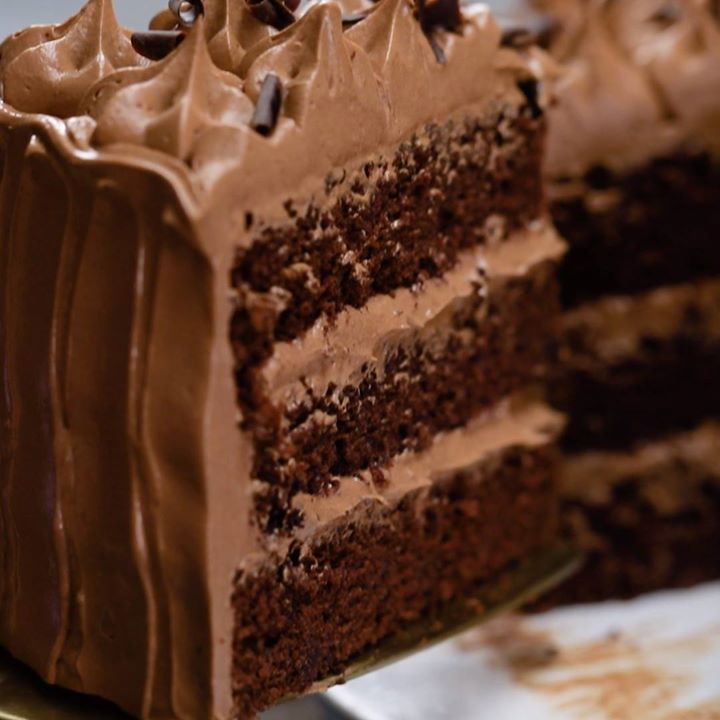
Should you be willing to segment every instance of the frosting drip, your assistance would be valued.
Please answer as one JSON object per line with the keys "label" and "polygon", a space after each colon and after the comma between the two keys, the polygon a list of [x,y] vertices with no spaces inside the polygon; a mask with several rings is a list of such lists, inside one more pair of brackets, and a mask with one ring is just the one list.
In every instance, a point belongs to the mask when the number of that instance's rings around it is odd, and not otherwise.
{"label": "frosting drip", "polygon": [[110,0],[90,0],[78,14],[62,25],[33,27],[12,36],[0,46],[0,92],[4,101],[24,112],[49,114],[64,118],[77,114],[82,99],[91,85],[118,69],[141,65],[146,62],[131,46],[129,34],[119,26]]}
{"label": "frosting drip", "polygon": [[243,92],[241,82],[233,75],[220,70],[213,64],[208,51],[201,21],[180,47],[163,61],[145,68],[137,68],[120,71],[95,86],[84,103],[84,110],[98,122],[93,141],[100,146],[116,143],[128,143],[148,146],[175,156],[183,160],[190,160],[195,147],[203,141],[203,135],[211,128],[233,127],[247,122],[252,113],[253,105]]}

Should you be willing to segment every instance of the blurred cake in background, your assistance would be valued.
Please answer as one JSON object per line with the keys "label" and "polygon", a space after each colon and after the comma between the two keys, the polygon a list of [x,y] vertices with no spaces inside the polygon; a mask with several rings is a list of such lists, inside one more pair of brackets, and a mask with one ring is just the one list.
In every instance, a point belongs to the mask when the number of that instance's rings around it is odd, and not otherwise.
{"label": "blurred cake in background", "polygon": [[566,599],[590,600],[691,583],[720,576],[720,212],[720,21],[717,4],[703,0],[542,0],[534,6],[549,13],[549,51],[562,68],[553,75],[546,172],[553,219],[570,247],[560,273],[565,312],[560,374],[554,398],[570,417],[563,443],[566,455],[560,478],[565,529],[591,553],[585,570],[559,593]]}

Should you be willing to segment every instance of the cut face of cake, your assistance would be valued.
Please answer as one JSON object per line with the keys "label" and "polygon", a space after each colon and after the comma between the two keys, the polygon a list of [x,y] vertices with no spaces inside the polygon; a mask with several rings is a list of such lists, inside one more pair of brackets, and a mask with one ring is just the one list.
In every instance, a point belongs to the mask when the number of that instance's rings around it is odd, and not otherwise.
{"label": "cut face of cake", "polygon": [[720,385],[717,371],[720,354],[720,252],[720,26],[716,4],[701,1],[669,2],[626,0],[619,2],[543,2],[556,22],[550,50],[563,69],[554,85],[546,165],[553,218],[570,247],[560,274],[565,311],[560,376],[554,392],[556,402],[570,413],[564,444],[567,455],[561,477],[566,530],[591,551],[586,570],[559,594],[566,598],[580,600],[629,595],[670,585],[682,585],[720,575],[720,480],[716,420],[720,411]]}
{"label": "cut face of cake", "polygon": [[116,22],[109,0],[95,0],[63,26],[32,29],[11,37],[0,49],[0,339],[2,434],[0,482],[0,642],[51,682],[107,697],[138,717],[187,720],[243,718],[344,668],[356,655],[419,617],[428,616],[553,540],[556,516],[553,457],[561,417],[537,398],[552,361],[559,306],[554,270],[564,249],[546,217],[541,177],[544,125],[532,74],[483,5],[462,13],[450,3],[412,7],[403,0],[386,0],[350,13],[331,2],[294,14],[287,5],[208,1],[181,8],[192,18],[156,17],[153,31],[131,37]]}

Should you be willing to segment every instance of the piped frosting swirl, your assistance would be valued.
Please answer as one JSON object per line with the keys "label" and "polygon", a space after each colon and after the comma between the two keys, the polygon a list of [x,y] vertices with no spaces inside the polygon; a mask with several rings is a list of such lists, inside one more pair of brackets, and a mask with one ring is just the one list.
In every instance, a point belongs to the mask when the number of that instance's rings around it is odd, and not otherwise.
{"label": "piped frosting swirl", "polygon": [[194,149],[210,129],[246,125],[254,107],[243,91],[241,81],[235,76],[217,68],[208,52],[203,22],[199,21],[179,48],[164,60],[145,68],[136,68],[119,71],[94,86],[86,100],[83,109],[96,120],[97,124],[93,140],[99,146],[121,143],[143,145],[161,151],[185,161],[190,161]]}
{"label": "piped frosting swirl", "polygon": [[[321,133],[323,128],[339,127],[349,116],[362,117],[365,121],[356,129],[360,135],[372,132],[377,140],[377,130],[385,125],[385,112],[380,99],[379,86],[366,53],[348,39],[343,32],[341,11],[339,5],[327,3],[314,6],[296,23],[286,30],[257,44],[246,56],[239,70],[245,78],[246,92],[256,101],[265,76],[272,72],[279,76],[285,88],[284,117],[306,132]],[[332,134],[324,132],[326,144],[334,141]]]}
{"label": "piped frosting swirl", "polygon": [[133,50],[128,33],[119,26],[111,0],[90,0],[76,16],[61,25],[31,27],[10,37],[0,47],[0,92],[3,100],[18,110],[30,113],[42,113],[65,118],[78,114],[80,102],[90,86],[116,70],[145,64],[144,59]]}
{"label": "piped frosting swirl", "polygon": [[206,34],[210,54],[217,67],[230,72],[236,72],[247,50],[271,34],[272,28],[256,19],[249,10],[245,0],[216,0],[216,2],[208,3],[206,13]]}
{"label": "piped frosting swirl", "polygon": [[711,4],[704,0],[689,0],[685,2],[667,2],[661,7],[656,0],[642,0],[629,4],[612,3],[608,8],[608,18],[613,34],[627,55],[639,66],[645,68],[667,115],[692,128],[712,122],[715,128],[720,120],[720,26],[711,19]]}

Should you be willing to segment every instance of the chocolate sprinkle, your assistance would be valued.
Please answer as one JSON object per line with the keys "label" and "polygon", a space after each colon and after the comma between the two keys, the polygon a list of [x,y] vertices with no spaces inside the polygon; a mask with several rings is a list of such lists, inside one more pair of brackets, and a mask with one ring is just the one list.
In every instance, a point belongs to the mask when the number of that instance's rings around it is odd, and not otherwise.
{"label": "chocolate sprinkle", "polygon": [[446,64],[446,54],[437,36],[437,30],[443,30],[454,32],[459,31],[463,23],[463,19],[459,0],[416,0],[415,7],[415,14],[423,31],[427,37],[438,64]]}
{"label": "chocolate sprinkle", "polygon": [[429,42],[432,50],[435,56],[437,62],[442,65],[446,64],[447,60],[445,52],[434,32],[428,36]]}
{"label": "chocolate sprinkle", "polygon": [[169,0],[168,6],[170,10],[178,19],[181,24],[186,27],[192,26],[200,16],[204,14],[204,6],[202,0]]}
{"label": "chocolate sprinkle", "polygon": [[131,43],[136,52],[145,57],[152,60],[161,60],[171,53],[174,49],[178,47],[185,37],[183,32],[176,30],[151,30],[149,31],[133,33],[131,37]]}
{"label": "chocolate sprinkle", "polygon": [[461,28],[463,20],[459,0],[417,0],[416,9],[416,14],[425,33],[429,34],[433,31],[440,28],[452,32],[458,31]]}
{"label": "chocolate sprinkle", "polygon": [[272,133],[276,126],[279,118],[282,104],[282,84],[280,78],[273,73],[269,73],[263,81],[259,97],[250,123],[250,127],[263,136],[268,136]]}
{"label": "chocolate sprinkle", "polygon": [[281,0],[246,0],[249,10],[258,20],[279,30],[281,30],[291,25],[295,21],[295,17],[290,7]]}

